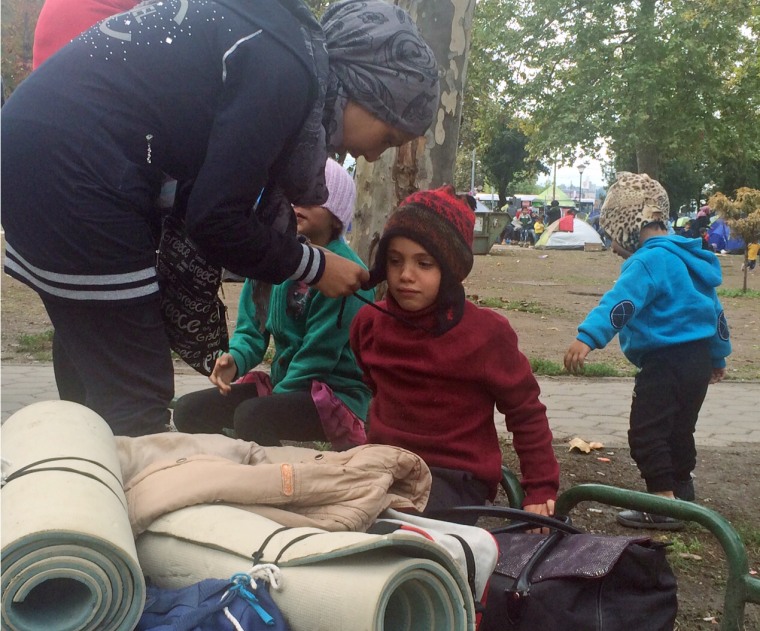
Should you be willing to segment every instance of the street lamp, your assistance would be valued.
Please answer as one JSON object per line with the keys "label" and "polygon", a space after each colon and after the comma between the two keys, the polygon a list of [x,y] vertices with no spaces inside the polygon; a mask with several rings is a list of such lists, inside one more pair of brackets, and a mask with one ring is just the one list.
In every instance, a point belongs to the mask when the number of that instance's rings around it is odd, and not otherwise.
{"label": "street lamp", "polygon": [[580,164],[576,167],[579,172],[580,176],[579,188],[578,197],[578,211],[581,211],[582,187],[582,175],[586,167],[586,164]]}

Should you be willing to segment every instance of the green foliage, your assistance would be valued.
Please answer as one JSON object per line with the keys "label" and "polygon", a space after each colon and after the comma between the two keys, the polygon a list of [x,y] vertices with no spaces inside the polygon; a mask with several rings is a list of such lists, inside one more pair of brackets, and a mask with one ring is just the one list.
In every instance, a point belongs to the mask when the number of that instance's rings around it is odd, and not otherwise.
{"label": "green foliage", "polygon": [[475,16],[470,77],[483,85],[470,86],[483,109],[484,97],[497,98],[506,109],[522,119],[522,127],[530,138],[533,156],[555,156],[567,160],[577,157],[577,152],[597,153],[603,141],[626,167],[658,177],[660,168],[673,160],[688,158],[697,171],[704,165],[713,174],[730,158],[744,174],[760,157],[760,126],[756,125],[760,94],[760,63],[756,54],[759,19],[757,6],[749,0],[694,2],[687,0],[644,0],[634,3],[622,0],[592,3],[569,0],[479,0]]}
{"label": "green foliage", "polygon": [[494,122],[491,135],[483,139],[485,146],[482,158],[483,168],[490,184],[494,186],[499,195],[500,207],[507,203],[507,196],[511,193],[524,192],[509,188],[517,178],[524,179],[540,172],[549,174],[549,169],[539,161],[530,159],[526,146],[528,141],[527,136],[508,121],[502,119]]}
{"label": "green foliage", "polygon": [[7,96],[31,71],[32,67],[32,52],[34,33],[36,22],[44,0],[2,0],[2,60],[1,64],[3,84]]}
{"label": "green foliage", "polygon": [[[733,200],[728,198],[722,193],[717,193],[707,200],[712,209],[726,217],[732,235],[738,235],[747,244],[760,242],[760,190],[743,187],[738,189]],[[743,285],[743,291],[748,294],[747,277],[748,270],[745,265]]]}

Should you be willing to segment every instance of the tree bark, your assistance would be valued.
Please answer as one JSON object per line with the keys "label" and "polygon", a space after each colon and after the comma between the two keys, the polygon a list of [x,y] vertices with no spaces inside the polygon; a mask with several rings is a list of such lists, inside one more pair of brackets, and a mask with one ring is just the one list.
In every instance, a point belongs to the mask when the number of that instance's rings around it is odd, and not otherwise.
{"label": "tree bark", "polygon": [[434,122],[424,136],[398,148],[388,150],[375,163],[368,163],[362,158],[358,159],[356,168],[357,202],[351,237],[351,246],[369,266],[372,262],[376,245],[388,216],[406,196],[417,190],[434,188],[453,181],[467,64],[471,39],[471,24],[476,0],[395,0],[395,4],[409,11],[423,37],[433,50],[439,65],[441,92]]}

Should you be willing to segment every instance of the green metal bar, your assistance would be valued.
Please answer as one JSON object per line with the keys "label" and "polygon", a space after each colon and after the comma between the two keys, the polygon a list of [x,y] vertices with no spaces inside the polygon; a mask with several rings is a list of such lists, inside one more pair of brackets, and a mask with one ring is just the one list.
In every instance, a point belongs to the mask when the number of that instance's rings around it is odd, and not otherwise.
{"label": "green metal bar", "polygon": [[502,475],[501,484],[507,496],[509,507],[518,509],[522,508],[524,497],[524,492],[520,483],[519,479],[506,465],[502,465]]}
{"label": "green metal bar", "polygon": [[717,512],[694,503],[670,499],[646,493],[597,484],[583,484],[570,488],[559,496],[555,508],[555,514],[566,515],[579,503],[585,501],[593,501],[618,507],[643,511],[698,523],[711,532],[723,547],[728,563],[728,572],[721,631],[741,631],[744,627],[744,609],[747,602],[760,604],[760,579],[750,576],[747,554],[742,540],[727,520]]}

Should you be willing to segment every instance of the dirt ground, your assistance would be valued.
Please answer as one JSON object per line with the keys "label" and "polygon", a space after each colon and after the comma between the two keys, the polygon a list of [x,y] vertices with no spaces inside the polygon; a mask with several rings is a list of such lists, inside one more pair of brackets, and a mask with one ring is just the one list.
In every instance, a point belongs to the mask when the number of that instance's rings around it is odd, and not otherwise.
{"label": "dirt ground", "polygon": [[[465,284],[470,299],[493,307],[497,298],[519,336],[521,349],[528,357],[560,363],[580,321],[614,282],[621,262],[611,252],[539,251],[511,246],[494,246],[489,255],[475,257],[475,268]],[[720,512],[737,528],[748,548],[750,569],[760,571],[760,478],[755,471],[760,463],[760,446],[746,444],[725,448],[699,449],[697,475],[698,501]],[[717,629],[721,619],[727,568],[721,547],[711,535],[695,524],[678,534],[654,535],[673,542],[670,558],[679,580],[679,630]],[[21,343],[21,336],[44,333],[52,328],[38,297],[25,287],[3,274],[1,291],[2,363],[28,363],[36,361]],[[734,351],[728,362],[728,378],[735,380],[760,380],[760,297],[722,298],[731,330]],[[563,443],[554,447],[561,465],[563,489],[584,482],[602,483],[643,491],[637,470],[625,449],[604,450],[609,463],[597,461],[600,454],[581,455],[570,453]],[[615,534],[632,533],[616,525],[614,508],[584,503],[573,510],[573,522],[585,529]],[[739,256],[721,256],[725,289],[740,289],[742,281]],[[592,353],[589,360],[631,371],[615,340],[607,349]],[[224,285],[225,301],[228,305],[230,322],[234,324],[240,284],[232,283]],[[760,606],[748,604],[745,619],[746,630],[760,630]],[[760,291],[760,271],[749,277],[749,288]],[[505,460],[513,470],[519,470],[510,449],[505,450]],[[190,371],[178,363],[177,371]]]}

